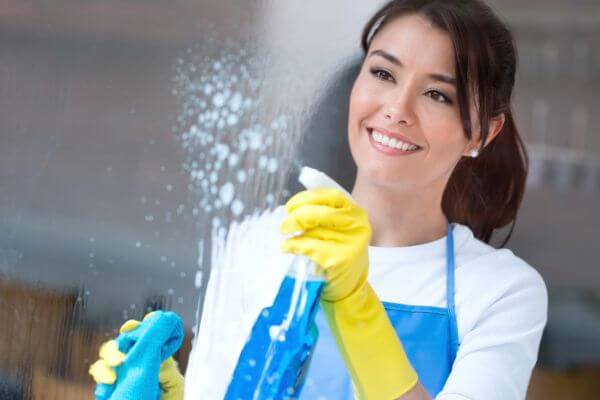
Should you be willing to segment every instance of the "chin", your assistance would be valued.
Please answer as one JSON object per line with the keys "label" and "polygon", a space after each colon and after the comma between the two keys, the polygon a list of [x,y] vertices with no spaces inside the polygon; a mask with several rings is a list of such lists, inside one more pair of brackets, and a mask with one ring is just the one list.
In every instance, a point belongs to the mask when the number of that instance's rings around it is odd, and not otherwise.
{"label": "chin", "polygon": [[414,177],[407,176],[407,175],[404,171],[390,170],[382,165],[373,164],[369,165],[362,165],[357,163],[357,174],[364,183],[375,186],[400,189],[401,188],[408,188],[417,186],[414,181]]}

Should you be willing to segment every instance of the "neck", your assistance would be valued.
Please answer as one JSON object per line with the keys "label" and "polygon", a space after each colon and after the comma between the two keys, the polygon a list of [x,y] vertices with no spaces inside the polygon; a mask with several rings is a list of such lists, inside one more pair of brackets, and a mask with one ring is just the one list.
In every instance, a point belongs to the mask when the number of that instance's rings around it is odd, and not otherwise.
{"label": "neck", "polygon": [[368,214],[372,229],[371,245],[385,247],[401,247],[427,243],[444,237],[446,233],[446,218],[442,211],[441,203],[445,182],[418,188],[394,188],[378,185],[364,179],[358,175],[351,195]]}

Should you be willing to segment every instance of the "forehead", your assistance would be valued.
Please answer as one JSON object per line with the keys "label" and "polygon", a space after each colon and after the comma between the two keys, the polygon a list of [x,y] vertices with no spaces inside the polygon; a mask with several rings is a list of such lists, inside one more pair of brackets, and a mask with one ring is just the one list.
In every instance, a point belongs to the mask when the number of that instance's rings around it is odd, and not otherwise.
{"label": "forehead", "polygon": [[455,66],[453,45],[448,33],[432,25],[432,23],[424,17],[416,14],[410,14],[395,18],[383,26],[374,38],[370,46],[370,50],[382,49],[396,57],[408,68],[416,68],[425,73],[444,73],[454,75]]}

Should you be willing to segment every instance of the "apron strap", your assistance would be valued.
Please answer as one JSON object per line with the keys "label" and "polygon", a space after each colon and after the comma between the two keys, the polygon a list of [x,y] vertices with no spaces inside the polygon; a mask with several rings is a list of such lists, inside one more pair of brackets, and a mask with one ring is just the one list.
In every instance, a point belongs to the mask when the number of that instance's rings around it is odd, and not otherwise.
{"label": "apron strap", "polygon": [[446,243],[446,272],[447,276],[446,285],[446,296],[447,308],[449,316],[450,326],[450,354],[452,363],[456,357],[456,354],[458,346],[458,332],[455,309],[455,265],[453,232],[451,224],[447,222]]}

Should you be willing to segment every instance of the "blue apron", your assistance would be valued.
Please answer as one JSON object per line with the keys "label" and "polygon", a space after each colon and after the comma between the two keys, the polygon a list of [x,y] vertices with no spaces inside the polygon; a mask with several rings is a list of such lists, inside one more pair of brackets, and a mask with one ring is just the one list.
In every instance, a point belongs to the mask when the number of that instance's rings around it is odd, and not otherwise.
{"label": "blue apron", "polygon": [[[402,343],[405,351],[413,367],[418,374],[420,383],[433,399],[441,391],[450,373],[458,348],[458,336],[454,300],[454,249],[452,227],[447,223],[446,248],[446,294],[447,308],[408,305],[383,302],[386,312]],[[353,399],[352,384],[327,323],[325,316],[320,309],[316,317],[316,321],[319,331],[319,339],[315,348],[300,400],[324,400]]]}

